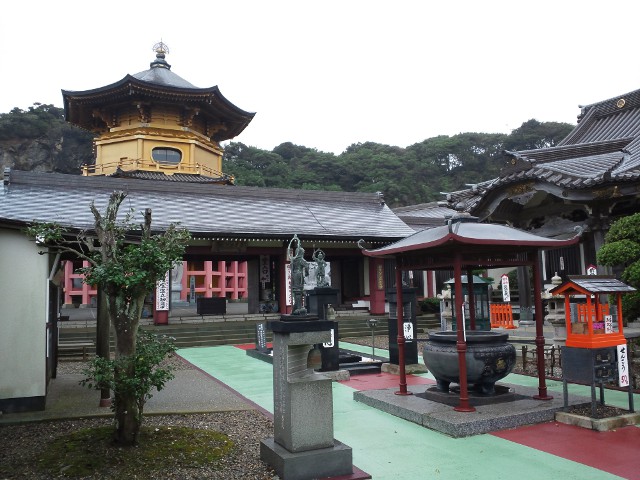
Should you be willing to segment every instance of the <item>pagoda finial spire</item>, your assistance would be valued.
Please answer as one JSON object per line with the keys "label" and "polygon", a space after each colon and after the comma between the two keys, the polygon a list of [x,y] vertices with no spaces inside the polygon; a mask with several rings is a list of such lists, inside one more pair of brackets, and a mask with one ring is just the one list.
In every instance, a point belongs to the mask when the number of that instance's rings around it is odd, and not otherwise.
{"label": "pagoda finial spire", "polygon": [[166,62],[165,58],[165,54],[169,53],[169,49],[167,45],[161,41],[157,43],[153,46],[153,49],[156,53],[156,59],[150,63],[150,68],[165,68],[170,69],[171,65]]}

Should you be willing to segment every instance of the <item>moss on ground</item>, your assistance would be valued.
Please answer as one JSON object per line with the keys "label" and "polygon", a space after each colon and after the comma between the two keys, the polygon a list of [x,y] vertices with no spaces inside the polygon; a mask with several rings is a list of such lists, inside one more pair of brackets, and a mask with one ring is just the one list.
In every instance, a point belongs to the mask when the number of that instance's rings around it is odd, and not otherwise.
{"label": "moss on ground", "polygon": [[233,443],[226,435],[219,432],[182,427],[143,427],[140,432],[138,445],[127,448],[119,447],[112,442],[114,426],[83,429],[57,438],[49,443],[38,459],[38,470],[53,477],[80,478],[100,472],[101,476],[116,479],[149,479],[162,477],[162,472],[173,469],[178,466],[182,468],[196,469],[205,465],[210,467],[223,459],[234,447]]}

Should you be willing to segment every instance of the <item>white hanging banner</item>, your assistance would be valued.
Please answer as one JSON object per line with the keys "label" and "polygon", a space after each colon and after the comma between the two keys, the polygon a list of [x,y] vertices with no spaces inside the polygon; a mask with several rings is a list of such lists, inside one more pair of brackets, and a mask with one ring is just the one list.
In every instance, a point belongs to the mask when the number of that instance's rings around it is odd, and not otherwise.
{"label": "white hanging banner", "polygon": [[501,277],[502,295],[504,303],[505,302],[510,302],[510,293],[509,280],[508,275],[504,274]]}
{"label": "white hanging banner", "polygon": [[155,295],[156,299],[155,310],[158,311],[169,311],[169,293],[170,271],[167,271],[164,277],[156,282],[156,290]]}
{"label": "white hanging banner", "polygon": [[291,286],[291,263],[285,263],[285,276],[286,298],[286,305],[289,306],[293,305],[292,291]]}

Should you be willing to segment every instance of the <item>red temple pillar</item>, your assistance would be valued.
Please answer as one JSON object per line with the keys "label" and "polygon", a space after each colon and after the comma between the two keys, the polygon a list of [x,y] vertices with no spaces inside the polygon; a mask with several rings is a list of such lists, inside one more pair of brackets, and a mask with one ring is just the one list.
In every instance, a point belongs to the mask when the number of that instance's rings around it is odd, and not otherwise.
{"label": "red temple pillar", "polygon": [[372,315],[381,315],[385,314],[385,296],[384,273],[384,260],[379,258],[369,257],[369,268],[370,300],[370,305],[369,310]]}
{"label": "red temple pillar", "polygon": [[[533,263],[534,299],[535,316],[536,334],[535,341],[537,352],[537,358],[538,380],[539,384],[538,389],[539,393],[532,398],[539,400],[552,400],[554,397],[547,395],[547,390],[545,374],[545,366],[544,349],[545,341],[543,331],[543,324],[544,320],[541,290],[542,281],[540,272],[539,259],[536,253]],[[569,308],[565,312],[569,314]]]}
{"label": "red temple pillar", "polygon": [[465,336],[465,327],[463,302],[464,298],[461,280],[462,274],[462,255],[456,252],[454,263],[455,295],[455,304],[457,335],[457,346],[459,369],[459,380],[460,392],[459,405],[453,409],[462,412],[472,412],[476,409],[469,404],[466,359],[466,354],[467,348]]}
{"label": "red temple pillar", "polygon": [[403,298],[402,271],[399,264],[400,259],[396,259],[396,270],[395,274],[396,282],[396,293],[397,315],[397,335],[398,353],[399,375],[400,376],[399,391],[393,392],[397,395],[411,395],[412,393],[407,390],[406,376],[405,345],[403,318],[404,316],[403,307]]}

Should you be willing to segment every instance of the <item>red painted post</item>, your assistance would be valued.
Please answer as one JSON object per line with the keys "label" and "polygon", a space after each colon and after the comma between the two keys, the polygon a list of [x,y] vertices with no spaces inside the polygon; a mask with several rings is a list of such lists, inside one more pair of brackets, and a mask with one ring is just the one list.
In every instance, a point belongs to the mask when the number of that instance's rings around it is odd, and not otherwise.
{"label": "red painted post", "polygon": [[473,273],[471,269],[467,269],[467,289],[469,301],[470,330],[476,330],[475,305]]}
{"label": "red painted post", "polygon": [[399,391],[393,392],[397,395],[411,395],[412,393],[407,391],[405,360],[405,342],[403,328],[403,312],[402,281],[402,273],[399,264],[399,258],[396,261],[396,293],[397,315],[397,333],[398,355],[400,381],[399,386]]}
{"label": "red painted post", "polygon": [[383,315],[385,311],[384,274],[384,261],[381,259],[373,257],[369,257],[369,273],[370,295],[370,313],[373,315]]}
{"label": "red painted post", "polygon": [[[552,400],[554,397],[547,395],[547,390],[545,374],[545,362],[544,349],[545,341],[543,331],[543,310],[541,292],[541,287],[542,283],[539,264],[539,259],[536,254],[532,267],[533,268],[534,294],[535,317],[536,331],[536,337],[535,341],[537,350],[537,363],[539,387],[538,395],[534,395],[533,398],[539,400]],[[569,309],[565,312],[569,315]]]}
{"label": "red painted post", "polygon": [[453,409],[460,412],[472,412],[477,410],[469,404],[467,375],[466,362],[466,352],[467,348],[464,333],[465,323],[463,319],[463,293],[461,281],[462,271],[461,265],[462,263],[462,257],[460,253],[456,253],[454,263],[455,295],[456,322],[457,330],[457,346],[459,369],[459,378],[460,394],[459,405]]}

